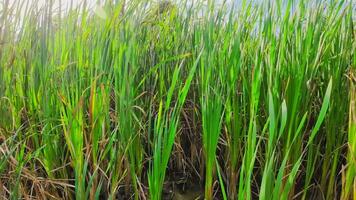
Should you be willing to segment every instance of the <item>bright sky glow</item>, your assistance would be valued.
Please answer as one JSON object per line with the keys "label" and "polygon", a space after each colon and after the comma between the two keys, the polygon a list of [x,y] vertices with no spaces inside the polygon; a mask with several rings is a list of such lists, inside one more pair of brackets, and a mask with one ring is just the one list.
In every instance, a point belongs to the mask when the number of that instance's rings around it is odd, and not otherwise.
{"label": "bright sky glow", "polygon": [[[71,7],[69,6],[77,7],[83,3],[85,1],[83,0],[53,0],[54,2],[54,8],[59,8],[59,5],[61,5],[62,9],[67,10]],[[25,3],[26,4],[28,2],[37,2],[38,7],[42,7],[43,6],[50,1],[48,0],[8,0],[10,3],[10,5],[17,4]],[[96,2],[103,2],[103,0],[87,0],[87,2],[90,7],[94,7]],[[220,3],[224,1],[222,0],[216,0],[216,3]],[[227,2],[232,2],[235,0],[227,0]],[[172,0],[173,2],[175,1],[177,2],[181,0]],[[159,2],[159,0],[155,0],[158,2]],[[7,0],[3,0],[1,1],[5,1]]]}

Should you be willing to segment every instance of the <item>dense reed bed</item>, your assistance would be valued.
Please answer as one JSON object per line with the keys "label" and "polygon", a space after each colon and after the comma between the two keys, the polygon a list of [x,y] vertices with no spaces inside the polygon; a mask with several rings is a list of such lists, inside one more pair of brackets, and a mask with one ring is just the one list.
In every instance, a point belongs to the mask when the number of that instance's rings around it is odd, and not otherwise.
{"label": "dense reed bed", "polygon": [[36,7],[35,1],[16,1],[2,0],[0,8],[0,199],[161,199],[259,199],[263,200],[296,199],[356,199],[356,87],[355,20],[352,4],[346,1],[265,1],[258,3],[243,0],[237,7],[230,4],[216,4],[212,1],[153,2],[141,1],[107,1],[93,12],[84,4],[67,12],[58,12],[52,1],[48,1],[44,7]]}

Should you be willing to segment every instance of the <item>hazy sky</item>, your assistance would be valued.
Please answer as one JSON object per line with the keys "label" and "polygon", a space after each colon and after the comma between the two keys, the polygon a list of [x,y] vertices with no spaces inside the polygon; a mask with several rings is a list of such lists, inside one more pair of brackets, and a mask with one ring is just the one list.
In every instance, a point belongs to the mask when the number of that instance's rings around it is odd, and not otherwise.
{"label": "hazy sky", "polygon": [[[54,4],[54,8],[58,8],[59,6],[60,3],[63,11],[69,10],[68,9],[71,4],[75,7],[82,4],[84,0],[53,0],[55,5]],[[10,5],[15,4],[19,4],[29,2],[37,2],[39,6],[40,7],[44,5],[46,5],[44,4],[50,0],[9,0],[10,4]],[[88,3],[90,8],[96,8],[95,3],[98,2],[102,2],[105,0],[87,0]],[[226,0],[228,4],[229,4],[235,1],[237,3],[243,1],[241,0]],[[220,3],[224,1],[225,0],[215,0],[216,3]],[[356,4],[356,0],[348,0],[346,1],[350,1]],[[178,2],[183,0],[171,0],[174,2]],[[259,1],[262,2],[265,0],[255,0],[257,2]],[[158,2],[162,0],[152,0]],[[0,0],[1,1],[3,2],[7,0]],[[0,10],[2,5],[3,4],[0,4]],[[194,1],[192,0],[188,0],[188,2],[190,1]],[[131,0],[127,0],[125,1],[129,1]],[[144,1],[146,0],[141,0]],[[198,0],[193,0],[196,1]]]}
{"label": "hazy sky", "polygon": [[[79,5],[84,1],[82,0],[54,0],[55,7],[58,7],[61,2],[63,8],[69,7],[69,6],[72,2],[73,6],[75,6]],[[9,0],[10,2],[10,4],[16,3],[18,4],[20,3],[29,1],[30,2],[37,2],[39,6],[41,6],[45,5],[46,2],[49,2],[49,0]],[[87,0],[90,4],[94,5],[97,0]],[[5,0],[1,0],[3,1]]]}
{"label": "hazy sky", "polygon": [[[73,3],[73,6],[77,6],[81,4],[84,1],[82,0],[54,0],[55,3],[55,7],[58,7],[60,3],[61,5],[62,3],[62,8],[64,8],[64,9],[68,7]],[[16,3],[18,4],[20,3],[30,1],[28,2],[33,2],[37,1],[37,2],[39,6],[43,6],[45,3],[49,1],[50,0],[9,0],[10,2],[10,4]],[[92,8],[98,0],[87,0],[87,1]],[[221,2],[224,0],[216,0],[216,2]],[[233,0],[226,0],[229,2],[235,1]],[[99,2],[103,2],[103,0],[99,0]],[[181,1],[179,0],[171,0],[174,1]],[[6,0],[2,0],[0,1],[4,1]],[[156,0],[157,2],[160,0]]]}
{"label": "hazy sky", "polygon": [[[40,8],[50,1],[51,0],[0,0],[0,1],[4,2],[9,1],[10,5],[14,5],[16,7],[21,6],[21,15],[20,13],[21,18],[25,17],[27,12],[26,5],[28,3],[33,6],[37,4],[38,8]],[[80,6],[85,1],[83,0],[53,0],[54,4],[53,8],[52,6],[54,12],[59,12],[59,8],[61,8],[61,12],[67,12],[72,4],[73,8]],[[87,0],[88,5],[89,9],[97,13],[97,11],[101,9],[101,7],[96,6],[97,1],[98,2],[103,2],[106,0]],[[226,0],[228,4],[229,4],[235,1],[236,2],[243,1],[241,0]],[[164,1],[162,0],[141,0],[144,1],[151,1],[155,2]],[[215,3],[221,3],[225,0],[215,0]],[[171,0],[173,2],[177,2],[186,1],[186,0]],[[187,0],[189,2],[198,1],[196,0]],[[2,7],[2,3],[0,3],[0,11]],[[131,0],[126,0],[127,2]],[[123,0],[118,0],[121,1]]]}
{"label": "hazy sky", "polygon": [[[19,6],[20,8],[20,18],[25,18],[28,9],[26,5],[29,3],[29,5],[34,6],[38,5],[37,6],[39,9],[51,0],[0,0],[0,2],[5,2],[9,1],[10,7],[14,6],[15,10],[13,11],[18,11]],[[52,8],[55,13],[59,12],[59,7],[61,8],[61,12],[67,12],[72,4],[73,8],[77,7],[82,4],[85,0],[53,0],[54,4]],[[98,11],[102,10],[99,14],[100,16],[105,14],[101,7],[96,6],[97,1],[98,2],[103,2],[106,0],[87,0],[88,5],[89,9],[93,11],[98,15]],[[226,0],[228,3],[243,1],[241,0]],[[144,1],[150,1],[155,2],[164,1],[162,0],[141,0]],[[186,0],[170,0],[173,2],[179,2],[186,1]],[[222,3],[224,0],[215,0],[216,3]],[[198,0],[187,0],[188,2],[195,2]],[[0,3],[0,10],[2,9],[3,3]],[[126,0],[127,3],[131,0]],[[118,0],[121,1],[123,0]]]}

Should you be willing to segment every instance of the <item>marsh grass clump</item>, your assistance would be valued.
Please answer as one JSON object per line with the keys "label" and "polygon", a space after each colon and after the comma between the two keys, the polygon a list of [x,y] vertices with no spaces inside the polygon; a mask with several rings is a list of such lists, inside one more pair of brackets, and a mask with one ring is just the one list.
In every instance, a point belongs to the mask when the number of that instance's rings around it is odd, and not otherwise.
{"label": "marsh grass clump", "polygon": [[355,199],[356,166],[355,161],[356,99],[356,54],[355,9],[349,1],[269,1],[257,2],[244,0],[237,7],[227,1],[221,4],[210,1],[105,1],[92,12],[86,4],[65,12],[58,12],[52,0],[39,9],[35,1],[5,1],[0,5],[0,199],[208,199],[258,199],[262,200],[297,199]]}

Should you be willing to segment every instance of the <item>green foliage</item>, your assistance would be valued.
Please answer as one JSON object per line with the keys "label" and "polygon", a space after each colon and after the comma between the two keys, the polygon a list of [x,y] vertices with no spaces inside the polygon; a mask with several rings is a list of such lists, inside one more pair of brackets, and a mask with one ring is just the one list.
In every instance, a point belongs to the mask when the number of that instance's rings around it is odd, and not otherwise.
{"label": "green foliage", "polygon": [[[156,2],[135,0],[108,1],[91,11],[87,4],[59,13],[53,0],[40,8],[36,6],[36,1],[4,1],[0,4],[0,199],[56,198],[61,199],[158,199],[175,198],[188,190],[188,181],[202,188],[200,196],[209,199],[345,199],[355,199],[356,166],[355,159],[356,144],[355,85],[356,49],[355,8],[347,1],[306,0],[269,1],[257,2],[246,0],[235,6],[226,1],[220,5],[213,0],[203,1]],[[185,181],[182,186],[180,178]]]}

